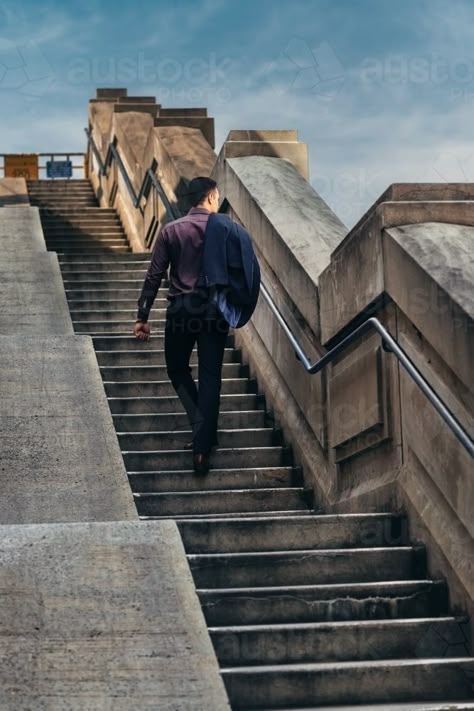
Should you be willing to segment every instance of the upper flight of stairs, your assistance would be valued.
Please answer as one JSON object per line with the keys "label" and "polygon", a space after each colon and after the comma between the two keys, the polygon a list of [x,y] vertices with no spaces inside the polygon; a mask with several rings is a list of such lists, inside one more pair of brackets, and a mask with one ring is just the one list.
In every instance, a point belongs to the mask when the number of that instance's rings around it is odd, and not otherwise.
{"label": "upper flight of stairs", "polygon": [[48,249],[57,251],[76,333],[91,334],[139,515],[147,519],[173,518],[177,521],[232,706],[236,709],[352,708],[437,710],[474,708],[474,661],[469,655],[466,618],[450,614],[446,581],[427,578],[424,547],[410,544],[406,518],[401,514],[383,513],[319,515],[303,485],[302,472],[293,462],[291,450],[265,408],[265,401],[229,335],[224,361],[218,448],[212,459],[213,468],[203,480],[192,473],[192,454],[183,447],[192,438],[184,411],[166,376],[163,331],[166,300],[163,286],[151,315],[153,335],[147,344],[131,336],[138,296],[150,255],[133,253],[115,210],[99,208],[90,184],[84,180],[28,182],[31,204],[39,206]]}

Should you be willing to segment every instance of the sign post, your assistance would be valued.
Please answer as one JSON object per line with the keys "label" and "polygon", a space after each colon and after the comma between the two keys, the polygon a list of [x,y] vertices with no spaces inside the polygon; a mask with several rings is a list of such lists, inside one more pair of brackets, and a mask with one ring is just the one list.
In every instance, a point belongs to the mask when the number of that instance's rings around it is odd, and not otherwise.
{"label": "sign post", "polygon": [[22,177],[28,180],[38,180],[38,154],[6,154],[4,157],[4,177],[18,178]]}
{"label": "sign post", "polygon": [[46,170],[47,178],[71,178],[73,173],[72,162],[71,160],[58,161],[52,160],[46,162]]}

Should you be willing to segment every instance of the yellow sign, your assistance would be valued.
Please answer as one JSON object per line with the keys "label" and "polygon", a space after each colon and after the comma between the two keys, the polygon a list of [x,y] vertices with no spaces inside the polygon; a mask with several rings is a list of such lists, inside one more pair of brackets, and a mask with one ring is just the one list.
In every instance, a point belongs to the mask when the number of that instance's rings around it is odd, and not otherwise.
{"label": "yellow sign", "polygon": [[9,154],[4,156],[4,176],[16,178],[21,177],[31,180],[38,180],[38,156],[35,154]]}

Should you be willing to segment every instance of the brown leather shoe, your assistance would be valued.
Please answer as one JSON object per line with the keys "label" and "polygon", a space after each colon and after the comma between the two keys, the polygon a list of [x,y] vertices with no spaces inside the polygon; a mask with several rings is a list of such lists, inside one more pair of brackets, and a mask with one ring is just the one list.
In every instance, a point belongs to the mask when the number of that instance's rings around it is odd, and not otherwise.
{"label": "brown leather shoe", "polygon": [[194,455],[193,462],[194,470],[195,474],[199,476],[203,476],[207,474],[209,470],[210,466],[209,457],[203,454],[199,453]]}

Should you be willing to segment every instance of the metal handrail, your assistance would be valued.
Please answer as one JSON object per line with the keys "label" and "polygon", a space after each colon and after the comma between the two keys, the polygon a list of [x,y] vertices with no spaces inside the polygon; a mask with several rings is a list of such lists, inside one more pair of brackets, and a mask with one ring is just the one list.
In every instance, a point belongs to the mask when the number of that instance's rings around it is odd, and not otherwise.
{"label": "metal handrail", "polygon": [[105,177],[107,176],[107,169],[113,160],[115,160],[123,178],[134,207],[141,210],[141,200],[151,185],[159,196],[165,206],[165,208],[172,216],[175,219],[179,217],[174,207],[167,197],[161,185],[156,176],[155,171],[157,167],[157,163],[154,159],[151,165],[146,171],[137,195],[127,171],[114,142],[109,143],[105,160],[105,162],[103,162],[99,151],[90,131],[86,128],[84,129],[93,152],[99,165],[100,174]]}
{"label": "metal handrail", "polygon": [[308,373],[312,375],[318,373],[330,363],[348,346],[369,331],[373,329],[377,331],[381,338],[385,352],[394,354],[407,372],[424,394],[471,456],[474,457],[474,441],[463,427],[457,418],[439,396],[393,337],[377,318],[373,317],[369,318],[338,343],[316,362],[312,364],[306,355],[263,284],[261,284],[261,291],[271,310],[290,341],[299,359]]}
{"label": "metal handrail", "polygon": [[[405,370],[424,394],[469,454],[474,458],[474,441],[449,408],[438,395],[409,357],[389,332],[376,317],[369,318],[339,342],[312,365],[263,283],[259,289],[293,347],[298,358],[307,372],[312,375],[321,371],[329,364],[349,345],[371,330],[375,330],[381,338],[384,350],[395,355]],[[139,209],[141,199],[149,184],[154,188],[173,217],[180,217],[168,199],[155,173],[157,164],[155,160],[146,172],[138,194],[136,195],[127,172],[114,143],[109,143],[105,165],[101,160],[99,152],[89,131],[85,129],[89,142],[101,168],[102,175],[106,175],[106,170],[112,159],[115,159],[124,179],[135,207]]]}

